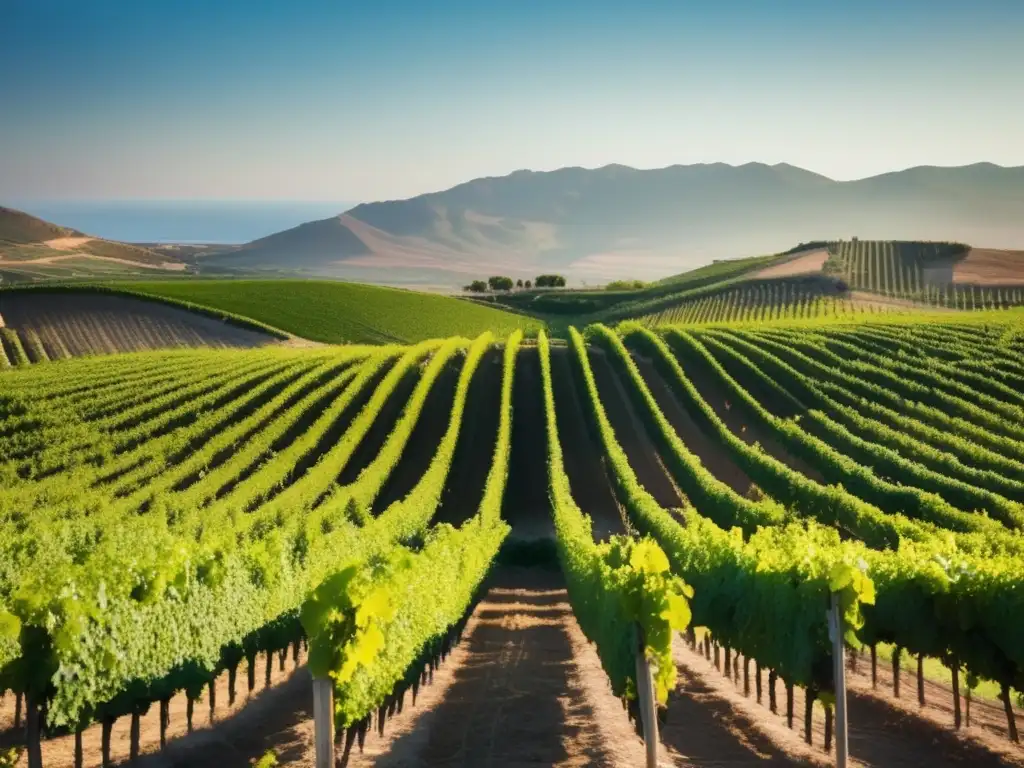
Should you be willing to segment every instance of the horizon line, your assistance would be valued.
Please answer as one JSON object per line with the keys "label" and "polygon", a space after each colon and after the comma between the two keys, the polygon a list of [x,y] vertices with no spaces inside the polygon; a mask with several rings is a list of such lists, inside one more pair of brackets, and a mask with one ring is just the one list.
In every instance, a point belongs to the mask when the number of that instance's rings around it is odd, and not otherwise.
{"label": "horizon line", "polygon": [[[719,166],[734,169],[756,166],[771,168],[787,167],[810,173],[837,184],[852,183],[922,169],[955,170],[984,166],[1005,170],[1024,169],[1024,165],[1003,165],[985,160],[959,165],[946,165],[924,164],[904,167],[869,175],[843,179],[834,178],[820,172],[784,161],[773,163],[762,161],[752,161],[736,164],[721,161],[690,163],[675,163],[663,166],[647,167],[632,166],[620,163],[609,163],[599,166],[587,166],[575,165],[550,168],[519,168],[503,174],[476,176],[443,189],[435,189],[404,197],[379,198],[375,200],[355,200],[339,198],[307,198],[167,197],[53,198],[44,197],[16,199],[12,205],[41,203],[56,204],[135,204],[208,203],[249,205],[258,204],[337,204],[347,206],[341,213],[357,206],[375,202],[382,203],[413,199],[424,196],[442,193],[473,182],[503,179],[522,174],[549,174],[572,170],[587,171],[600,171],[608,169],[642,172],[663,171],[672,169]],[[6,203],[0,202],[0,206],[11,207]]]}

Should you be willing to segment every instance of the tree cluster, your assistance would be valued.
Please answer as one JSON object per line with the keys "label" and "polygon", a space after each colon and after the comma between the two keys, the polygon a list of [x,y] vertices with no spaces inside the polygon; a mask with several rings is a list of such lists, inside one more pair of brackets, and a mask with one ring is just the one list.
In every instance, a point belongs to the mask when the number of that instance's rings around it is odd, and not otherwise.
{"label": "tree cluster", "polygon": [[529,290],[535,287],[564,287],[566,283],[565,277],[558,275],[541,275],[535,281],[518,279],[514,281],[511,277],[503,276],[492,276],[485,280],[474,280],[470,284],[463,286],[463,291],[472,293],[499,292],[506,292],[514,289]]}
{"label": "tree cluster", "polygon": [[540,275],[536,278],[535,285],[539,288],[554,288],[565,287],[566,283],[565,277],[560,275],[551,274],[547,275]]}

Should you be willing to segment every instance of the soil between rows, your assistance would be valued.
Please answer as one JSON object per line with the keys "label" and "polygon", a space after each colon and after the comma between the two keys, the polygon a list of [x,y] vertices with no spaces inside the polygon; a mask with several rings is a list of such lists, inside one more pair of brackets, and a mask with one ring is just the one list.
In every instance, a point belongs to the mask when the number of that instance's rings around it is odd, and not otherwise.
{"label": "soil between rows", "polygon": [[601,440],[585,402],[589,395],[568,350],[564,348],[551,349],[552,381],[556,406],[556,419],[564,463],[574,501],[592,519],[594,540],[601,541],[625,531],[623,513],[620,509],[607,470]]}
{"label": "soil between rows", "polygon": [[483,356],[471,380],[454,455],[438,507],[432,520],[433,524],[446,523],[458,526],[475,515],[481,503],[493,459],[500,421],[503,366],[503,353],[497,349],[491,349]]}

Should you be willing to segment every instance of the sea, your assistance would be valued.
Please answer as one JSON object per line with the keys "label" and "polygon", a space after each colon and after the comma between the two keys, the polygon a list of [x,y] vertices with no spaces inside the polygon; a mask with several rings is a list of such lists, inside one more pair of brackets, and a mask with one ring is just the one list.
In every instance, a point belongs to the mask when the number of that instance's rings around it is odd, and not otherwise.
{"label": "sea", "polygon": [[332,217],[350,209],[358,203],[339,201],[233,201],[133,200],[129,201],[31,201],[3,203],[56,224],[72,228],[97,237],[135,243],[225,244],[241,244],[311,221]]}

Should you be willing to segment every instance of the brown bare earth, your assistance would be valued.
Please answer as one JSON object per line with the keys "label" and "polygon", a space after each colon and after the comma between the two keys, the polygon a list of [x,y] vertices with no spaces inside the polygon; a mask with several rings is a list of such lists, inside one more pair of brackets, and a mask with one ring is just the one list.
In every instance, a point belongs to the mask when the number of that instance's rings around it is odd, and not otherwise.
{"label": "brown bare earth", "polygon": [[923,270],[923,278],[927,283],[942,285],[952,282],[957,283],[981,285],[1024,285],[1024,251],[981,248],[972,248],[965,257],[955,257],[936,260],[928,263]]}
{"label": "brown bare earth", "polygon": [[[65,349],[74,356],[181,347],[238,347],[249,348],[282,343],[268,334],[227,323],[218,319],[160,303],[124,296],[80,293],[45,293],[32,291],[0,293],[0,312],[6,325],[18,330],[33,329],[38,333],[47,351]],[[62,353],[54,353],[51,358],[64,357]]]}
{"label": "brown bare earth", "polygon": [[573,617],[559,573],[550,570],[506,568],[495,573],[493,585],[475,611],[459,647],[412,709],[408,706],[381,737],[369,736],[364,755],[355,755],[350,766],[382,768],[508,766],[635,766],[643,763],[643,749],[617,699],[612,694],[594,649],[587,643]]}
{"label": "brown bare earth", "polygon": [[769,266],[750,275],[753,279],[790,277],[807,274],[820,273],[829,255],[827,249],[817,249],[797,254],[791,259]]}
{"label": "brown bare earth", "polygon": [[1024,285],[1024,251],[1017,251],[973,248],[965,259],[958,261],[953,268],[953,281],[959,283],[972,283],[982,285]]}
{"label": "brown bare earth", "polygon": [[71,251],[76,249],[94,239],[85,235],[81,237],[60,237],[44,241],[43,244],[53,249],[60,251]]}

